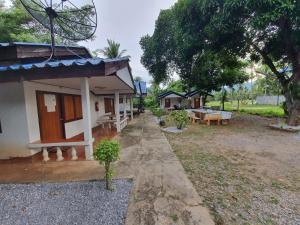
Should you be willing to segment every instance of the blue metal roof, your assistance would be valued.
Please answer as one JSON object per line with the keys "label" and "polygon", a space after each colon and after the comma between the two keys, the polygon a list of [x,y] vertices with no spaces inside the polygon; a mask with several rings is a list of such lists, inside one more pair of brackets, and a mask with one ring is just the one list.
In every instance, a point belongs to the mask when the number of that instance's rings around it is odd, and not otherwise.
{"label": "blue metal roof", "polygon": [[38,63],[22,64],[16,64],[8,66],[0,66],[0,72],[9,71],[25,70],[29,70],[37,68],[45,68],[49,67],[53,68],[60,67],[81,66],[91,65],[94,66],[98,65],[102,63],[117,62],[127,60],[130,58],[128,57],[121,57],[119,58],[111,59],[93,58],[79,59],[63,60],[47,61]]}
{"label": "blue metal roof", "polygon": [[134,81],[134,85],[138,95],[139,93],[140,95],[141,90],[140,92],[140,88],[139,81]]}
{"label": "blue metal roof", "polygon": [[147,89],[146,82],[142,81],[140,82],[140,86],[142,94],[147,94]]}

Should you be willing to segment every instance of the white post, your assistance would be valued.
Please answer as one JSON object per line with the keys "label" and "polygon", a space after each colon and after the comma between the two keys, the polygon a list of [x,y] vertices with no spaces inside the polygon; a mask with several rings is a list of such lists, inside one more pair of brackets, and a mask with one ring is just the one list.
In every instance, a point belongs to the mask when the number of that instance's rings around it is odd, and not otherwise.
{"label": "white post", "polygon": [[48,153],[47,148],[43,148],[43,161],[46,162],[50,160],[49,157]]}
{"label": "white post", "polygon": [[93,143],[92,128],[91,121],[90,102],[90,94],[88,78],[84,77],[85,78],[81,78],[81,88],[82,106],[83,118],[84,138],[85,142],[89,143],[85,146],[85,152],[86,160],[93,160]]}
{"label": "white post", "polygon": [[124,111],[123,109],[124,113],[124,118],[128,117],[127,116],[127,105],[126,101],[127,99],[125,94],[123,97],[123,101]]}
{"label": "white post", "polygon": [[76,149],[77,148],[73,147],[71,149],[71,156],[73,157],[70,159],[74,161],[78,159],[77,152],[76,153]]}
{"label": "white post", "polygon": [[119,92],[115,92],[115,106],[116,122],[117,132],[120,132],[121,131],[120,122],[120,115],[119,100]]}
{"label": "white post", "polygon": [[60,147],[56,147],[57,151],[57,160],[55,161],[63,161],[64,159],[64,157],[62,155],[62,151]]}
{"label": "white post", "polygon": [[131,97],[130,100],[130,106],[131,116],[131,120],[133,120],[133,97]]}

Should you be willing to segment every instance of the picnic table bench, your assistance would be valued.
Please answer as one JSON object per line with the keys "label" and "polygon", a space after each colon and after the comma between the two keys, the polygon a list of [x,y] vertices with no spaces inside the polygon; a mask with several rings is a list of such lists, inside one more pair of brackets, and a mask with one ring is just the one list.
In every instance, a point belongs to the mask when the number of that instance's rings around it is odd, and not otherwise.
{"label": "picnic table bench", "polygon": [[105,124],[108,124],[109,126],[109,128],[111,128],[111,124],[114,124],[116,121],[115,115],[114,117],[111,113],[105,113],[105,114],[97,119],[96,123],[100,125],[104,128]]}

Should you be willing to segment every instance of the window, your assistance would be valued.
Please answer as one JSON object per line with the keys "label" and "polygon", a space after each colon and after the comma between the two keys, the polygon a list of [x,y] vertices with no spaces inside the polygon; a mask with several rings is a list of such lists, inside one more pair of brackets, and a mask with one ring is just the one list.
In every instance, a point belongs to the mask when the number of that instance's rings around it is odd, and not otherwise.
{"label": "window", "polygon": [[63,100],[63,106],[64,118],[65,122],[67,122],[82,119],[82,109],[81,100],[81,96],[71,95],[64,95],[62,96]]}
{"label": "window", "polygon": [[119,104],[123,104],[123,98],[119,98]]}

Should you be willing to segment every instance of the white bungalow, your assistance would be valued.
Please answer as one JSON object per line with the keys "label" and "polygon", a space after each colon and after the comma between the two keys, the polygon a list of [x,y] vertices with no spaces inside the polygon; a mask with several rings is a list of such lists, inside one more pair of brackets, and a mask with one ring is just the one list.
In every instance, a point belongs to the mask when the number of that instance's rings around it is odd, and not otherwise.
{"label": "white bungalow", "polygon": [[[31,156],[42,151],[44,161],[49,160],[48,150],[56,150],[57,160],[64,160],[62,149],[69,149],[73,160],[77,159],[77,148],[83,148],[86,160],[93,160],[93,145],[100,135],[99,129],[104,127],[103,121],[105,117],[108,123],[112,133],[115,129],[118,133],[127,125],[127,110],[120,109],[120,103],[126,108],[130,108],[130,115],[133,119],[132,98],[135,94],[135,90],[128,58],[107,59],[93,58],[84,47],[73,47],[57,46],[55,52],[55,60],[45,61],[50,54],[50,46],[45,44],[15,43],[1,43],[0,48],[0,159]],[[119,112],[123,110],[123,116]]]}
{"label": "white bungalow", "polygon": [[178,93],[174,91],[168,91],[161,94],[158,97],[161,109],[166,109],[168,110],[173,109],[177,107],[179,108],[181,107],[197,109],[203,107],[202,96],[201,96],[204,92],[197,90],[196,90],[186,93]]}
{"label": "white bungalow", "polygon": [[184,95],[176,92],[174,91],[167,91],[167,92],[160,94],[158,97],[161,109],[166,109],[168,110],[173,109],[177,107],[181,107],[181,103],[182,103],[184,99],[186,99]]}

